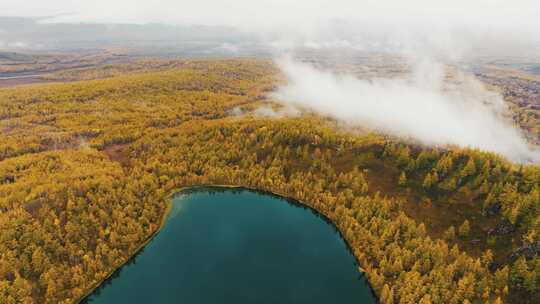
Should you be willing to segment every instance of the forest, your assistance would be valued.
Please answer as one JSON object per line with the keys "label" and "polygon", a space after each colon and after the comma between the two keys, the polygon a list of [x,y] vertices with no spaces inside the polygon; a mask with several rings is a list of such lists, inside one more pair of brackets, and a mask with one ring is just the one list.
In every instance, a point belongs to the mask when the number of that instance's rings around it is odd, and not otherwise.
{"label": "forest", "polygon": [[331,119],[308,113],[297,116],[262,117],[254,110],[260,106],[280,108],[268,95],[282,79],[270,61],[246,60],[226,60],[150,61],[64,72],[50,77],[68,83],[52,83],[0,89],[0,303],[76,303],[121,265],[158,230],[169,203],[169,195],[181,187],[204,185],[235,185],[272,192],[299,201],[325,215],[343,234],[381,303],[540,303],[540,166],[513,163],[496,154],[454,147],[427,147],[367,130],[349,130]]}

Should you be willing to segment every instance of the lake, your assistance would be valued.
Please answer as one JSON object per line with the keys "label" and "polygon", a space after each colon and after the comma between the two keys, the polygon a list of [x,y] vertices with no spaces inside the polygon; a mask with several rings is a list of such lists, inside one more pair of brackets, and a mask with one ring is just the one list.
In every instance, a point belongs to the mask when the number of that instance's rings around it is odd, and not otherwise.
{"label": "lake", "polygon": [[86,299],[85,303],[99,304],[126,303],[184,303],[188,304],[231,303],[237,304],[250,303],[375,303],[369,287],[358,269],[356,260],[335,228],[309,209],[275,196],[241,189],[215,188],[211,187],[184,191],[174,197],[172,210],[163,228],[145,248]]}

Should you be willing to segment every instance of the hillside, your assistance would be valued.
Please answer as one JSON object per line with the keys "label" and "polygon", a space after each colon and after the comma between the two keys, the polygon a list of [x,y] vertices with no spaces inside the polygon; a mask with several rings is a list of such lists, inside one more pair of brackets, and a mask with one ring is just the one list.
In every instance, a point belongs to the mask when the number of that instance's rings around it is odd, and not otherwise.
{"label": "hillside", "polygon": [[237,185],[268,191],[298,200],[328,217],[342,233],[361,265],[381,303],[539,303],[540,296],[540,167],[536,165],[517,165],[491,153],[457,148],[430,148],[369,132],[350,132],[330,119],[313,115],[262,117],[255,109],[261,106],[280,109],[267,97],[281,79],[271,62],[251,60],[193,61],[150,61],[61,73],[51,76],[55,81],[68,80],[73,82],[0,89],[0,231],[0,303],[71,303],[77,301],[129,258],[158,228],[167,207],[167,195],[181,187],[212,184]]}

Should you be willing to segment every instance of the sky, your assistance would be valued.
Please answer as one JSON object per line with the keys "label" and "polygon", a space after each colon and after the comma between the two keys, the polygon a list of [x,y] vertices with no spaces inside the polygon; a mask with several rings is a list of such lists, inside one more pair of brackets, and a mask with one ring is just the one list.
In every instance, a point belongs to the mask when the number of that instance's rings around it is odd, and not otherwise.
{"label": "sky", "polygon": [[218,25],[229,26],[262,36],[262,40],[294,45],[326,42],[358,45],[358,41],[369,48],[374,45],[391,43],[402,49],[410,48],[416,51],[428,44],[431,49],[450,48],[457,51],[457,57],[461,56],[462,48],[476,45],[494,50],[514,48],[510,53],[517,53],[527,45],[540,43],[540,1],[532,0],[351,0],[135,0],[0,0],[0,16],[30,16],[34,17],[53,16],[46,21],[77,23],[159,23],[175,25]]}
{"label": "sky", "polygon": [[492,29],[519,29],[525,31],[540,27],[540,0],[444,0],[309,0],[200,0],[194,1],[186,0],[49,0],[1,0],[0,5],[1,15],[16,16],[38,16],[63,14],[60,20],[74,22],[109,22],[189,24],[224,25],[239,27],[246,30],[257,29],[279,28],[297,31],[310,31],[331,20],[342,20],[353,21],[358,24],[391,24],[400,23],[408,26],[417,25],[437,24],[441,26],[459,25],[464,26],[479,26]]}

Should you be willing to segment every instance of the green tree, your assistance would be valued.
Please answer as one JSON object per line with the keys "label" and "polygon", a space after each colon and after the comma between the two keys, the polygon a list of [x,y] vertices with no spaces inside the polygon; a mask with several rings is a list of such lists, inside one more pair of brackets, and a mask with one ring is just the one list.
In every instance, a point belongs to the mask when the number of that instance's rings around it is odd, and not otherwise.
{"label": "green tree", "polygon": [[445,232],[444,234],[444,238],[449,241],[451,241],[455,240],[456,236],[455,228],[454,226],[450,226]]}
{"label": "green tree", "polygon": [[461,238],[465,238],[469,236],[470,230],[470,224],[468,220],[465,220],[462,224],[458,229],[458,233]]}
{"label": "green tree", "polygon": [[398,185],[404,187],[402,186],[406,186],[407,182],[407,177],[405,172],[403,171],[402,171],[399,177],[398,184]]}

